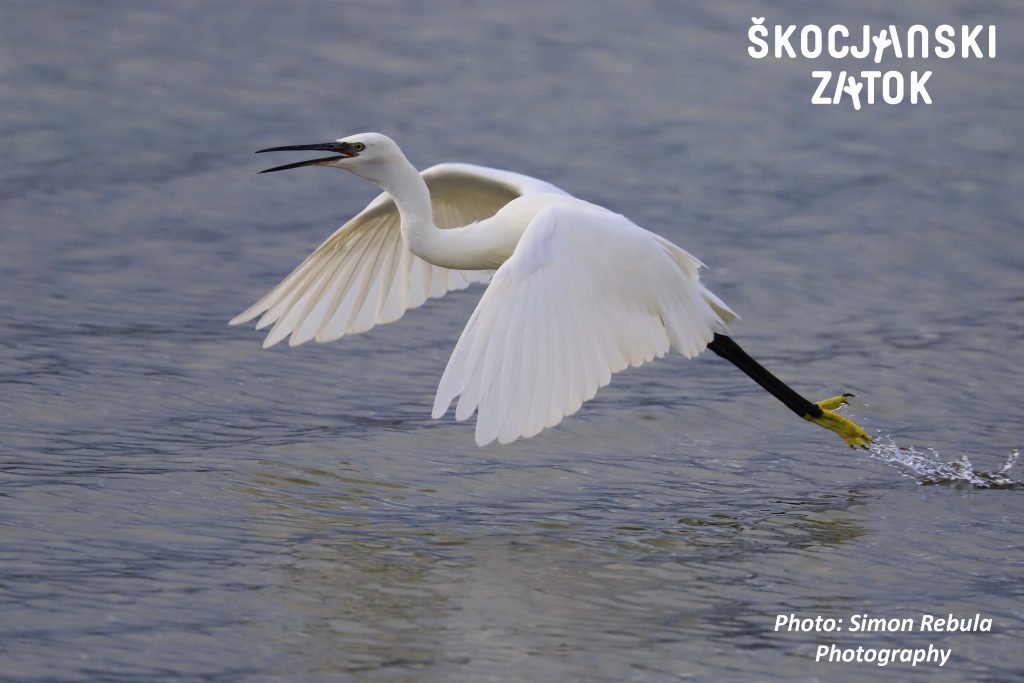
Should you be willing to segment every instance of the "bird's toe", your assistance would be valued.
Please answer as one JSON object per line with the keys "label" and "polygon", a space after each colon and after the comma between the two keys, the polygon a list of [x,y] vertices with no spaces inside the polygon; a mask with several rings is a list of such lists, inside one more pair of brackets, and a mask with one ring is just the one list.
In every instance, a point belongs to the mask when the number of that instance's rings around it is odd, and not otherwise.
{"label": "bird's toe", "polygon": [[834,410],[840,407],[840,406],[848,404],[848,399],[854,396],[852,393],[845,393],[838,396],[833,397],[817,402],[817,405],[824,410]]}
{"label": "bird's toe", "polygon": [[[808,420],[834,432],[841,437],[850,448],[866,448],[874,440],[857,423],[823,406],[822,415],[817,417],[807,417]],[[817,404],[821,406],[835,399],[830,399]]]}

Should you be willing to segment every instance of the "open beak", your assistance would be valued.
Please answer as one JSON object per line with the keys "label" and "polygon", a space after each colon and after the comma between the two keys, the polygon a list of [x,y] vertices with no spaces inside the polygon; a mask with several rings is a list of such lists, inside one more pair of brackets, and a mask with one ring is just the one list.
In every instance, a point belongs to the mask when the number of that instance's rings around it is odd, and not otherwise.
{"label": "open beak", "polygon": [[310,150],[334,152],[336,155],[287,164],[267,169],[259,173],[265,173],[302,167],[304,166],[321,165],[340,160],[359,156],[352,143],[342,142],[331,142],[318,144],[285,146],[262,149],[255,153],[283,151],[293,151]]}

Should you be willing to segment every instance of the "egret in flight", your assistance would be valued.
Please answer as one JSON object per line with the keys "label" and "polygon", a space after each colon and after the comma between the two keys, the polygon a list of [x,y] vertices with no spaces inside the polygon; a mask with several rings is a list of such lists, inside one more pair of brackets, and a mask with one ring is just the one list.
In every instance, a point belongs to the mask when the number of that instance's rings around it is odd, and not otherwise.
{"label": "egret in flight", "polygon": [[574,197],[552,184],[521,174],[462,163],[443,163],[419,173],[392,139],[379,133],[364,133],[321,144],[274,147],[258,152],[321,151],[331,155],[270,168],[262,173],[311,166],[342,168],[377,184],[384,192],[334,233],[269,293],[230,322],[237,325],[258,317],[257,330],[272,326],[263,347],[288,339],[291,346],[310,341],[327,342],[399,319],[405,312],[447,292],[490,281],[458,341],[440,381],[431,416],[441,418],[456,397],[455,418],[461,422],[476,412],[476,444],[530,437],[572,415],[619,371],[653,360],[674,349],[690,359],[707,348],[731,362],[798,415],[839,434],[848,445],[864,447],[871,439],[856,423],[834,412],[851,393],[816,403],[802,397],[747,355],[727,333],[736,313],[699,281],[700,260],[667,240],[602,207]]}

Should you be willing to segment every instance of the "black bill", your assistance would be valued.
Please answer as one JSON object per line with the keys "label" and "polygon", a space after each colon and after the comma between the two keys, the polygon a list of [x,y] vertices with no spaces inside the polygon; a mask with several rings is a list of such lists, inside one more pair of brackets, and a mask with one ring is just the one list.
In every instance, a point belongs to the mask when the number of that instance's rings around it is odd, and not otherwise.
{"label": "black bill", "polygon": [[347,158],[359,156],[352,143],[342,142],[331,142],[318,144],[285,146],[275,147],[257,150],[257,153],[284,151],[333,151],[335,155],[292,163],[270,168],[259,173],[265,173],[302,167],[306,166],[319,165]]}

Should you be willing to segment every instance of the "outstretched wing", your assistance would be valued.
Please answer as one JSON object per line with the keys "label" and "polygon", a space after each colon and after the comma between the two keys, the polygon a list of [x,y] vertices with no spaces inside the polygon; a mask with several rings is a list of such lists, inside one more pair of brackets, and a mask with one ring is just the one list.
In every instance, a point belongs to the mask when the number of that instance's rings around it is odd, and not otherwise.
{"label": "outstretched wing", "polygon": [[701,353],[716,332],[724,332],[735,314],[698,282],[699,261],[671,243],[639,227],[622,216],[596,207],[557,205],[541,210],[530,224],[512,256],[497,270],[460,338],[439,384],[432,417],[442,416],[457,395],[456,419],[464,420],[477,411],[476,442],[481,446],[497,439],[499,444],[534,435],[575,412],[619,371],[664,355],[671,346],[689,358]]}
{"label": "outstretched wing", "polygon": [[[410,253],[400,233],[400,219],[396,206],[387,193],[382,193],[354,218],[341,227],[263,298],[229,322],[233,325],[244,323],[262,314],[255,329],[273,326],[263,344],[267,348],[290,336],[289,344],[293,346],[313,339],[324,342],[371,329],[375,325],[396,321],[409,309],[422,305],[427,300],[490,278],[491,271],[459,271],[435,266]],[[511,200],[530,192],[566,193],[548,183],[524,175],[467,164],[448,163],[434,166],[422,173],[431,193],[434,221],[441,228],[457,227],[490,217]]]}

